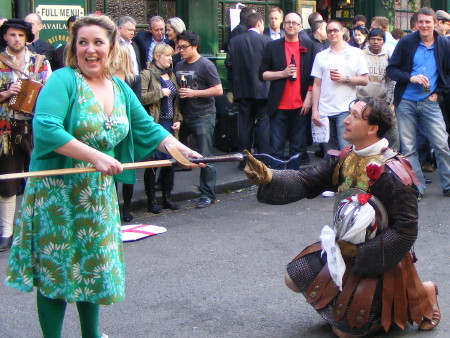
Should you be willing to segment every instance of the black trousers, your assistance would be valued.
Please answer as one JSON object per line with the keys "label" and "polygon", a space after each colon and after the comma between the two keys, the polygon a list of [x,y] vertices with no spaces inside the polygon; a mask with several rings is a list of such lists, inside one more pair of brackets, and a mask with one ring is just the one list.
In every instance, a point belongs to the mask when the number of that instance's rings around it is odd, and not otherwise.
{"label": "black trousers", "polygon": [[241,151],[245,149],[250,151],[254,142],[258,150],[259,153],[270,153],[270,121],[266,107],[267,100],[254,99],[248,98],[243,98],[238,100],[239,107],[238,122],[238,150]]}
{"label": "black trousers", "polygon": [[[19,121],[14,124],[16,125],[11,125],[11,134],[9,137],[8,146],[8,154],[0,155],[0,174],[19,173],[29,168],[28,167],[32,147],[31,132],[31,122]],[[0,195],[3,197],[10,197],[16,195],[22,180],[20,179],[12,179],[10,180],[4,180],[0,181]]]}

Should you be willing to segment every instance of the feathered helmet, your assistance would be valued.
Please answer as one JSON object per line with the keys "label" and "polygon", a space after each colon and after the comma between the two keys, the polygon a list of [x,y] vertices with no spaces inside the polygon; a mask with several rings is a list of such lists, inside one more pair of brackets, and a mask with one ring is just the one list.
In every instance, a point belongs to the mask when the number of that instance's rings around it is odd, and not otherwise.
{"label": "feathered helmet", "polygon": [[383,205],[379,200],[371,194],[369,194],[360,189],[354,188],[350,188],[337,195],[334,207],[334,230],[336,234],[336,238],[341,239],[350,235],[356,235],[357,230],[360,244],[361,243],[376,236],[377,234],[381,233],[388,223],[388,217],[385,209]]}

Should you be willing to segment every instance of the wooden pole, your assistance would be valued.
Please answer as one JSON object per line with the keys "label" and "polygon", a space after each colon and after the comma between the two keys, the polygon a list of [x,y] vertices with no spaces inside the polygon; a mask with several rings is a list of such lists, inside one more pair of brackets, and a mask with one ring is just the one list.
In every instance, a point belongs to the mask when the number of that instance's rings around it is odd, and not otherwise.
{"label": "wooden pole", "polygon": [[[236,161],[242,161],[245,157],[239,153],[227,155],[205,157],[193,159],[187,159],[177,154],[170,148],[171,155],[175,157],[169,160],[157,160],[122,164],[124,170],[133,169],[153,168],[162,167],[169,167],[176,164],[186,168],[197,168],[199,163],[212,163]],[[48,170],[6,174],[0,175],[0,180],[19,179],[23,178],[52,176],[65,175],[96,172],[97,171],[95,167],[82,167],[80,168],[71,168]]]}
{"label": "wooden pole", "polygon": [[[0,180],[19,179],[23,178],[38,177],[53,176],[75,174],[95,172],[97,171],[95,167],[82,167],[80,168],[70,168],[38,171],[17,173],[6,174],[0,175]],[[126,163],[122,165],[124,170],[131,169],[151,168],[160,167],[167,167],[171,166],[176,162],[169,160],[160,160],[158,161],[150,161],[131,163]]]}

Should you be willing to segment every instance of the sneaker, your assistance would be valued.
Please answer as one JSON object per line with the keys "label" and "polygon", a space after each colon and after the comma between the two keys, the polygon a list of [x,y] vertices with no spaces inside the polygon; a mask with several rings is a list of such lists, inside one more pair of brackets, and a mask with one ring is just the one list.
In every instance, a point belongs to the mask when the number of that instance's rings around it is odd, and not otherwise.
{"label": "sneaker", "polygon": [[417,199],[418,203],[419,202],[423,199],[423,194],[419,193]]}
{"label": "sneaker", "polygon": [[448,190],[444,190],[443,193],[445,197],[450,197],[450,189]]}
{"label": "sneaker", "polygon": [[195,208],[203,208],[211,206],[211,205],[215,202],[210,199],[205,197],[200,197],[195,206],[197,207]]}

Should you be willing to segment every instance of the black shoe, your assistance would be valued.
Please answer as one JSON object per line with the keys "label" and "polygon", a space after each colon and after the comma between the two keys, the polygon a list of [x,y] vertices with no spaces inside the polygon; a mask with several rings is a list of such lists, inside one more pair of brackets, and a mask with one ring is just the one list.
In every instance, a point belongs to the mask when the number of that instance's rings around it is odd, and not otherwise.
{"label": "black shoe", "polygon": [[179,208],[181,207],[177,204],[173,203],[170,199],[166,199],[165,201],[164,199],[162,205],[164,209],[177,210],[181,209]]}
{"label": "black shoe", "polygon": [[152,213],[155,214],[160,214],[162,211],[162,209],[157,205],[156,200],[155,201],[149,202],[147,210]]}
{"label": "black shoe", "polygon": [[310,159],[308,155],[307,154],[303,156],[302,155],[301,161],[301,165],[306,165],[310,164]]}
{"label": "black shoe", "polygon": [[325,154],[323,150],[321,149],[319,149],[314,152],[314,156],[320,158],[324,158]]}
{"label": "black shoe", "polygon": [[196,208],[203,208],[211,206],[211,205],[215,202],[208,198],[202,197],[201,197],[196,204]]}
{"label": "black shoe", "polygon": [[122,220],[125,222],[131,222],[134,218],[132,214],[130,213],[128,209],[124,209],[123,212],[122,216]]}
{"label": "black shoe", "polygon": [[20,184],[16,195],[19,196],[23,195],[25,190],[26,184],[26,180],[24,179],[23,178]]}
{"label": "black shoe", "polygon": [[13,235],[9,237],[0,237],[0,252],[3,252],[9,250],[12,244]]}

